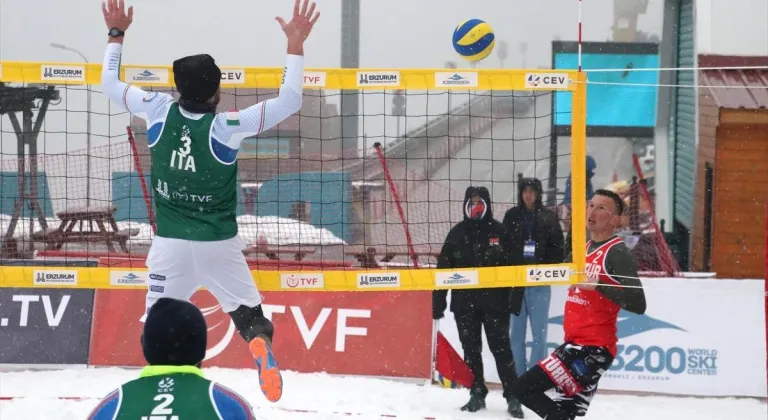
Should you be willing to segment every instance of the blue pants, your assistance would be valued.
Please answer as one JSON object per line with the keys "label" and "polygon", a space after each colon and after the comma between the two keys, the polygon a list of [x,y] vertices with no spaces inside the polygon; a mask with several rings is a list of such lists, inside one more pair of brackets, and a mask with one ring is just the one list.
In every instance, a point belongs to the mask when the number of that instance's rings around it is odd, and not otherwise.
{"label": "blue pants", "polygon": [[[550,286],[525,287],[525,293],[520,315],[511,315],[511,330],[510,334],[511,346],[518,376],[520,376],[548,356],[547,335],[551,290]],[[531,355],[530,359],[526,359],[526,347],[527,325],[530,318],[532,337]]]}

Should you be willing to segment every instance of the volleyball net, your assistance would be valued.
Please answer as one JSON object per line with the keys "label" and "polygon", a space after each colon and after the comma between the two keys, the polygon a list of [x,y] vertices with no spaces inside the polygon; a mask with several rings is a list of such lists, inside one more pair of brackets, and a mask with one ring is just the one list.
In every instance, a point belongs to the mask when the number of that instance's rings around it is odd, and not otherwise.
{"label": "volleyball net", "polygon": [[[462,287],[553,283],[543,280],[552,270],[565,268],[574,275],[558,281],[577,281],[583,262],[584,244],[587,183],[585,74],[566,70],[349,69],[307,69],[304,78],[303,109],[273,129],[244,141],[239,153],[238,225],[252,263],[268,269],[257,278],[262,288],[280,290],[280,270],[307,267],[339,272],[324,283],[329,290],[355,290],[357,270],[384,269],[400,277],[395,289],[430,289],[439,283],[435,278],[456,274],[433,271],[435,259],[450,228],[463,219],[464,192],[468,186],[484,186],[490,190],[495,218],[501,221],[507,209],[517,205],[520,179],[536,177],[542,184],[542,202],[559,215],[568,253],[573,251],[573,264],[481,270]],[[108,100],[100,91],[100,65],[29,63],[2,63],[2,188],[0,209],[5,258],[94,260],[133,258],[145,256],[152,241],[153,186],[145,123]],[[656,222],[641,165],[635,165],[634,180],[590,187],[612,187],[630,203],[623,230],[635,239],[642,271],[670,275],[679,271]],[[282,69],[223,68],[221,112],[246,107],[277,95]],[[148,90],[174,93],[170,68],[159,66],[123,66],[120,79]],[[83,287],[107,286],[108,274],[104,269],[85,270],[77,283]],[[3,276],[5,285],[31,285],[33,270],[15,268],[14,275]],[[555,139],[553,129],[558,121],[569,120],[569,134]]]}

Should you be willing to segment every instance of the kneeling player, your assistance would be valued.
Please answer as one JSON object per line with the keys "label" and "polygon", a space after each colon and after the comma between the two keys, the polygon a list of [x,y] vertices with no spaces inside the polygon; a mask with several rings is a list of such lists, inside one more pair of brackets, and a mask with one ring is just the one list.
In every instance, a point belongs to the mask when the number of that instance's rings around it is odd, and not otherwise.
{"label": "kneeling player", "polygon": [[[617,320],[620,309],[640,314],[646,311],[646,301],[634,258],[622,239],[616,236],[616,231],[620,224],[620,217],[624,210],[624,203],[617,194],[607,190],[597,190],[589,203],[587,212],[588,224],[591,239],[587,244],[586,272],[588,281],[571,287],[565,305],[564,323],[565,343],[559,347],[549,356],[518,379],[513,385],[513,393],[521,403],[546,420],[572,420],[578,416],[584,416],[597,389],[598,382],[603,373],[610,368],[617,351]],[[544,393],[555,387],[556,396],[553,400]]]}

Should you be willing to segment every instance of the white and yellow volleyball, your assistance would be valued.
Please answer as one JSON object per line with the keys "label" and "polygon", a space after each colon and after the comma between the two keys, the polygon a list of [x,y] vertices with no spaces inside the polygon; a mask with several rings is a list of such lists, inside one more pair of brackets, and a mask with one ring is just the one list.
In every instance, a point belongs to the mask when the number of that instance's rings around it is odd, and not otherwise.
{"label": "white and yellow volleyball", "polygon": [[476,62],[484,59],[490,55],[494,48],[495,44],[495,37],[492,27],[486,22],[479,19],[470,19],[459,24],[456,28],[453,35],[453,45],[456,52],[466,60],[472,62]]}

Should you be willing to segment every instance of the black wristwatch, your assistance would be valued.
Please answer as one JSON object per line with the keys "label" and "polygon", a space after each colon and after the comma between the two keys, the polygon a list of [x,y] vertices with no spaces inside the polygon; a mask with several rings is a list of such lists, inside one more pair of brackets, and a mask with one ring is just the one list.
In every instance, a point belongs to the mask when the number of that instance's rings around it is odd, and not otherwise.
{"label": "black wristwatch", "polygon": [[121,37],[125,35],[125,32],[117,28],[111,28],[109,32],[108,33],[109,36],[114,38],[119,37]]}

